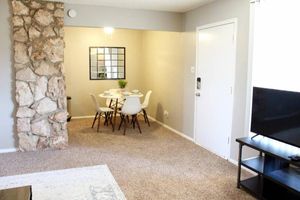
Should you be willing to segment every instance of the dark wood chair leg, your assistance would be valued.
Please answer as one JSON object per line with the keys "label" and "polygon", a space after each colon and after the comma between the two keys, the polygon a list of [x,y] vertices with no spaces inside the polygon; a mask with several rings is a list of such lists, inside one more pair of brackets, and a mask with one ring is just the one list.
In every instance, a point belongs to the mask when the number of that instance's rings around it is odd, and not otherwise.
{"label": "dark wood chair leg", "polygon": [[142,133],[140,127],[140,125],[136,116],[136,120],[135,120],[137,124],[140,134]]}
{"label": "dark wood chair leg", "polygon": [[142,110],[145,123],[147,123],[147,118],[146,117],[145,110],[143,108]]}
{"label": "dark wood chair leg", "polygon": [[118,97],[116,100],[114,114],[114,121],[112,127],[113,125],[113,129],[112,129],[114,133],[116,123],[116,119],[117,111],[118,107],[117,109],[118,105]]}
{"label": "dark wood chair leg", "polygon": [[93,122],[92,127],[93,128],[98,115],[98,112],[96,112]]}
{"label": "dark wood chair leg", "polygon": [[133,115],[132,117],[132,121],[133,129],[135,129],[136,117],[136,115]]}
{"label": "dark wood chair leg", "polygon": [[124,121],[123,119],[124,123],[124,133],[123,133],[125,136],[126,132],[127,125],[127,121],[124,115]]}
{"label": "dark wood chair leg", "polygon": [[112,105],[113,99],[111,99],[109,104],[109,108],[112,108]]}
{"label": "dark wood chair leg", "polygon": [[108,115],[105,111],[104,115],[105,117],[104,125],[107,126],[108,126]]}
{"label": "dark wood chair leg", "polygon": [[111,126],[112,124],[113,112],[110,112],[109,118],[110,120]]}
{"label": "dark wood chair leg", "polygon": [[122,114],[121,117],[121,121],[118,129],[119,131],[122,125],[124,120],[124,116]]}
{"label": "dark wood chair leg", "polygon": [[100,125],[101,113],[99,113],[98,116],[98,123],[97,132],[99,132]]}
{"label": "dark wood chair leg", "polygon": [[112,123],[113,116],[113,112],[110,112],[109,115],[109,122],[111,125],[113,129],[113,121]]}
{"label": "dark wood chair leg", "polygon": [[146,119],[146,123],[147,121],[149,128],[150,126],[150,124],[149,119],[147,115],[147,113],[145,109],[143,109],[144,117]]}

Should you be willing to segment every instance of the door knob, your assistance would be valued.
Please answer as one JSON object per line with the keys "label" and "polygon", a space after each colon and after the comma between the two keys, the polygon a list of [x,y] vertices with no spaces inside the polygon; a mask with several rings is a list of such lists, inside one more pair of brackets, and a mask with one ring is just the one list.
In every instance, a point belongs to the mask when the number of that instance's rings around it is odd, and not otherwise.
{"label": "door knob", "polygon": [[200,97],[200,92],[197,92],[195,95],[198,97]]}

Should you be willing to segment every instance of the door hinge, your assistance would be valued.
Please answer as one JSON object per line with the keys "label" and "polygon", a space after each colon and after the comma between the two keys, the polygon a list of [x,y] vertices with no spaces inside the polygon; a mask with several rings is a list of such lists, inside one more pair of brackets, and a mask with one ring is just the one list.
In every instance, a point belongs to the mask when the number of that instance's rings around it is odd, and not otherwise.
{"label": "door hinge", "polygon": [[230,137],[228,137],[227,142],[228,145],[230,142]]}

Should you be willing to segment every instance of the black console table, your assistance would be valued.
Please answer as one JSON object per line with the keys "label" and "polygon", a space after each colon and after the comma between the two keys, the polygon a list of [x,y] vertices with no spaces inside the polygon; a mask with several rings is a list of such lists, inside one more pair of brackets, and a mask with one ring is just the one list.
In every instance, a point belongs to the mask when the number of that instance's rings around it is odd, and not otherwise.
{"label": "black console table", "polygon": [[[289,158],[294,152],[281,148],[276,147],[276,145],[272,144],[272,140],[267,138],[256,138],[252,139],[248,137],[236,139],[239,144],[238,173],[237,187],[244,189],[258,199],[269,199],[267,200],[279,199],[300,200],[300,162],[294,162]],[[242,159],[243,151],[243,146],[247,146],[258,151],[259,155],[258,157],[247,159]],[[257,175],[247,179],[241,180],[241,167],[244,166],[257,174]]]}

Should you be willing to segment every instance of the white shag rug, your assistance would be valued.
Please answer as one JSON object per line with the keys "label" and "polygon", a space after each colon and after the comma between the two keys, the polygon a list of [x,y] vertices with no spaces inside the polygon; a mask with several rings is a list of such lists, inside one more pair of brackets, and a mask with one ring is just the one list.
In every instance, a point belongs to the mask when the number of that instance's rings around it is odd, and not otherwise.
{"label": "white shag rug", "polygon": [[31,185],[32,187],[32,199],[35,200],[127,200],[111,173],[109,169],[106,165],[99,165],[97,166],[67,169],[27,174],[12,176],[0,177],[0,189],[6,189]]}

